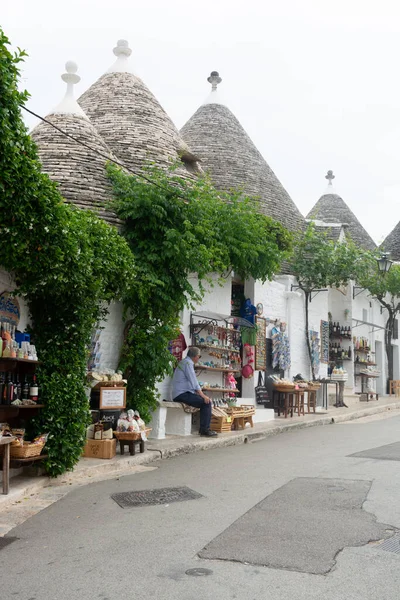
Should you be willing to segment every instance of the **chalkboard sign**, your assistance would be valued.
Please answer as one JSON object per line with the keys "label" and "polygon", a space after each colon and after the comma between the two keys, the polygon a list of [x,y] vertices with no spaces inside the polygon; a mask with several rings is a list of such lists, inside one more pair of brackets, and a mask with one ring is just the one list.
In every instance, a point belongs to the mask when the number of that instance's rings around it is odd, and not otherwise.
{"label": "chalkboard sign", "polygon": [[266,371],[266,319],[257,315],[255,318],[255,323],[257,327],[256,352],[255,361],[255,370],[259,370]]}
{"label": "chalkboard sign", "polygon": [[321,363],[329,363],[329,322],[327,321],[321,320]]}
{"label": "chalkboard sign", "polygon": [[99,408],[102,410],[112,410],[121,409],[125,408],[126,404],[126,387],[101,387],[100,390],[100,404]]}

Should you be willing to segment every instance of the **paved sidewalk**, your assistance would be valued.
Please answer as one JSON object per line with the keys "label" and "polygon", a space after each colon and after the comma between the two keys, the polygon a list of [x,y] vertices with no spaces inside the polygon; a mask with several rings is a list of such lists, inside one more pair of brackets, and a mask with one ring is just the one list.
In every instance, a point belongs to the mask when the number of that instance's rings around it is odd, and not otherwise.
{"label": "paved sidewalk", "polygon": [[345,397],[348,408],[339,408],[329,407],[328,412],[323,412],[285,419],[281,417],[267,423],[260,423],[244,430],[219,434],[217,438],[203,438],[196,435],[183,437],[171,436],[164,440],[149,440],[146,453],[133,456],[117,454],[114,459],[109,460],[82,458],[73,471],[57,478],[17,476],[10,480],[10,494],[6,496],[0,494],[0,537],[25,520],[64,496],[76,487],[96,481],[114,478],[158,468],[160,460],[180,455],[222,447],[254,442],[282,433],[308,427],[341,423],[375,415],[380,413],[384,416],[394,416],[400,408],[400,399],[386,396],[377,401],[360,402],[358,397]]}

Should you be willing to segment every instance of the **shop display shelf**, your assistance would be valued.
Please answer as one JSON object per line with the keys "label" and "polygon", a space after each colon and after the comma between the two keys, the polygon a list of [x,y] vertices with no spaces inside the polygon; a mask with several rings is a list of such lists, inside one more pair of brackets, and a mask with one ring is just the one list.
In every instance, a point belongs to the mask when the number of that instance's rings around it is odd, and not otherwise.
{"label": "shop display shelf", "polygon": [[227,347],[218,346],[210,344],[196,344],[196,348],[197,347],[201,349],[211,349],[215,350],[228,352],[238,354],[240,354],[240,350]]}
{"label": "shop display shelf", "polygon": [[195,364],[195,370],[205,370],[209,371],[220,372],[229,373],[229,372],[238,374],[239,372],[240,374],[240,370],[233,368],[225,367],[227,368],[217,367],[210,367],[205,365],[201,365],[197,364],[196,366]]}
{"label": "shop display shelf", "polygon": [[235,389],[223,388],[216,388],[210,387],[206,386],[208,387],[202,387],[202,391],[214,392],[219,393],[240,393],[239,390]]}
{"label": "shop display shelf", "polygon": [[354,361],[355,366],[356,365],[367,366],[377,366],[377,363],[371,362],[366,362]]}

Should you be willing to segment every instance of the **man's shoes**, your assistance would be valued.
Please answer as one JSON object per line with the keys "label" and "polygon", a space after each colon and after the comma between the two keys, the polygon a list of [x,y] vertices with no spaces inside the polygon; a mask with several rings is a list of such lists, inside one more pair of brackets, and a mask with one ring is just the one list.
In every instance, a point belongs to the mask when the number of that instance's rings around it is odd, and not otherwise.
{"label": "man's shoes", "polygon": [[218,435],[217,434],[216,432],[209,429],[207,430],[200,430],[199,435],[200,433],[200,436],[210,437],[214,437]]}

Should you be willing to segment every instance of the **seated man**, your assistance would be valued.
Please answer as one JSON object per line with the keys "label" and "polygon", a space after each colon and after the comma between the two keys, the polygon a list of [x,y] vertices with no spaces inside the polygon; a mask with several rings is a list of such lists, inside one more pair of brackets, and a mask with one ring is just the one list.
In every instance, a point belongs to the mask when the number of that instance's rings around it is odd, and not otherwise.
{"label": "seated man", "polygon": [[210,430],[210,425],[212,408],[211,399],[203,393],[196,377],[194,367],[198,362],[201,356],[199,348],[195,347],[190,347],[186,356],[178,365],[174,373],[172,381],[172,395],[173,401],[183,403],[200,409],[200,435],[209,437],[216,436],[216,432]]}

